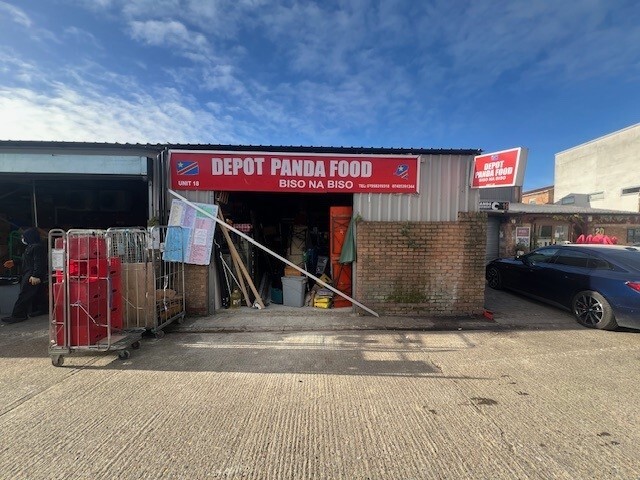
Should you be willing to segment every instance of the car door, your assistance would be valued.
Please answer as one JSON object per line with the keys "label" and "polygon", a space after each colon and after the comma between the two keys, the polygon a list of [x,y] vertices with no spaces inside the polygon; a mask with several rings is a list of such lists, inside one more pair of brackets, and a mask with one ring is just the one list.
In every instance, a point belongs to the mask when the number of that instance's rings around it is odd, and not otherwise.
{"label": "car door", "polygon": [[521,261],[513,271],[513,288],[528,294],[536,296],[541,296],[541,278],[558,251],[558,247],[544,247],[533,251],[521,258]]}
{"label": "car door", "polygon": [[589,254],[585,252],[568,248],[561,248],[549,269],[545,271],[544,278],[541,278],[541,291],[543,296],[549,300],[565,306],[570,307],[572,299],[576,292],[589,289],[591,267],[593,264],[593,257]]}

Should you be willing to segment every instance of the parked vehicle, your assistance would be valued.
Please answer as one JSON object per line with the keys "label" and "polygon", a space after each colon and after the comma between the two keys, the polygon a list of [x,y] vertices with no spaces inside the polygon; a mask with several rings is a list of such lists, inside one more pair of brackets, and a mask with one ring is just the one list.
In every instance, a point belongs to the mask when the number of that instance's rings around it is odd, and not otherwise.
{"label": "parked vehicle", "polygon": [[520,257],[497,259],[487,264],[485,276],[490,287],[496,289],[509,289],[563,308],[572,311],[578,322],[586,327],[611,330],[619,326],[640,329],[640,247],[627,246],[570,244],[542,247]]}

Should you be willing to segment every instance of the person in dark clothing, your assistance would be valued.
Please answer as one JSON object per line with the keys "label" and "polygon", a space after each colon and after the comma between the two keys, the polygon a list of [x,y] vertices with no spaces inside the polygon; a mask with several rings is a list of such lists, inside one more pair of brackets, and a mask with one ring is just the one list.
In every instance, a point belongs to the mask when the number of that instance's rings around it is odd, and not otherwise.
{"label": "person in dark clothing", "polygon": [[[32,307],[38,308],[38,303],[43,296],[42,293],[47,275],[47,254],[44,246],[41,242],[40,234],[36,228],[29,228],[22,234],[22,241],[26,246],[21,260],[22,274],[20,291],[12,312],[11,316],[5,317],[0,320],[6,323],[15,323],[23,321],[27,319]],[[13,260],[9,260],[3,263],[5,268],[13,268],[15,264]],[[35,316],[35,310],[30,316]]]}

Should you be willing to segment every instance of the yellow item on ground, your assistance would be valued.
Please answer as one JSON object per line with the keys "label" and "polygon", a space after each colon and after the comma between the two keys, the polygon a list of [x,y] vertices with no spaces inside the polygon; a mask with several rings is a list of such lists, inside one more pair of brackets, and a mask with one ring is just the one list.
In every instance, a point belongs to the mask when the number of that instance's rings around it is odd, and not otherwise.
{"label": "yellow item on ground", "polygon": [[328,297],[318,297],[314,298],[313,306],[317,308],[331,308],[332,304],[332,298]]}

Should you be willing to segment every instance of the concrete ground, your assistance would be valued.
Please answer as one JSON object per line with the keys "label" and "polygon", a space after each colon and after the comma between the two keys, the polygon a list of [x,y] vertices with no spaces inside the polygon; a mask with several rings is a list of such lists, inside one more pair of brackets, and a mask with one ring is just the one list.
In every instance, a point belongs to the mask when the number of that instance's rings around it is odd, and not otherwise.
{"label": "concrete ground", "polygon": [[147,338],[128,360],[119,360],[113,353],[67,357],[63,368],[52,367],[47,354],[47,317],[37,317],[21,324],[0,326],[0,479],[223,478],[272,478],[423,479],[427,478],[524,479],[640,478],[640,411],[637,406],[640,381],[640,333],[595,331],[579,327],[568,313],[507,293],[488,291],[486,307],[495,313],[495,323],[480,318],[452,319],[443,325],[428,319],[375,321],[338,311],[322,317],[314,309],[241,311],[234,316],[189,319],[161,339]]}

